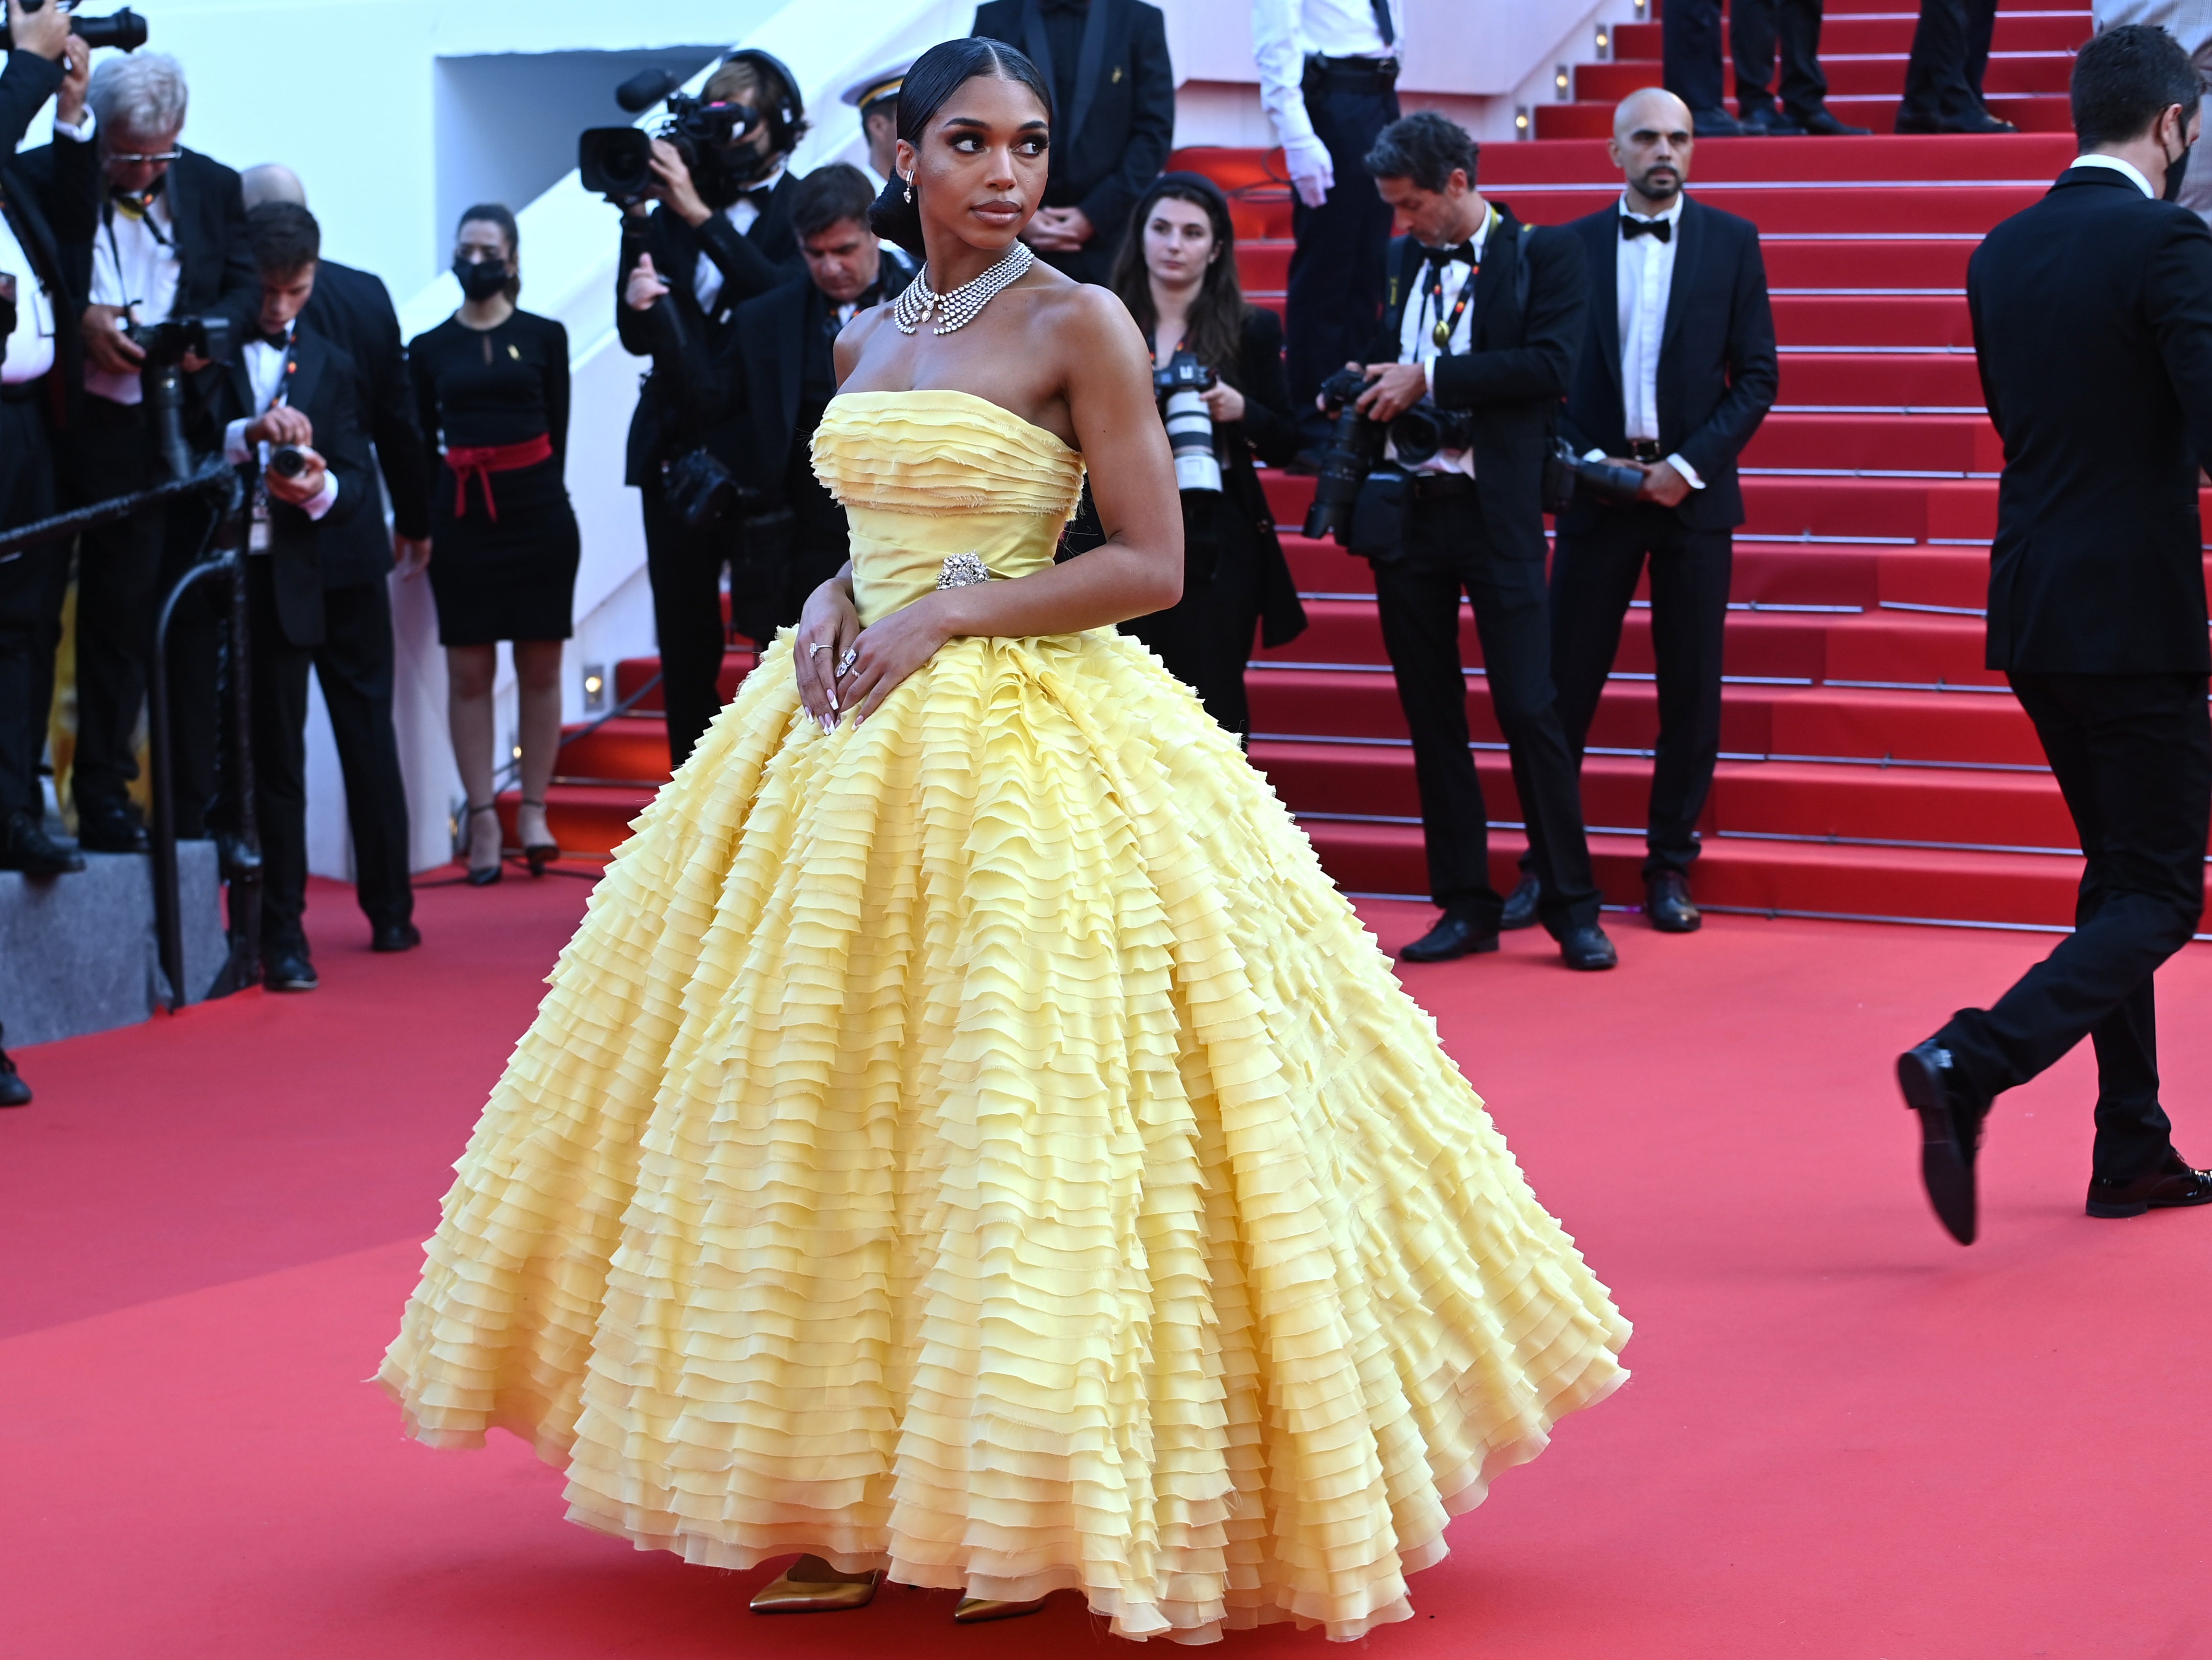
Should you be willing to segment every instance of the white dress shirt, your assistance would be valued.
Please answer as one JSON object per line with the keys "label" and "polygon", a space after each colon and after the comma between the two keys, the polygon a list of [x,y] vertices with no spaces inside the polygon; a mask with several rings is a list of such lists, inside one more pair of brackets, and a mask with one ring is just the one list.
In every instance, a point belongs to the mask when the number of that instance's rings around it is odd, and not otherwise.
{"label": "white dress shirt", "polygon": [[[694,272],[693,292],[702,312],[713,316],[724,283],[724,274],[710,256],[702,251]],[[730,221],[740,235],[747,234],[757,222],[762,211],[749,194],[719,211]],[[782,177],[787,165],[780,160],[766,177],[747,188],[749,192],[771,191]]]}
{"label": "white dress shirt", "polygon": [[[1665,242],[1652,235],[1621,236],[1617,245],[1616,266],[1619,336],[1621,344],[1620,380],[1627,439],[1657,442],[1661,432],[1656,381],[1685,198],[1678,193],[1664,214],[1647,216],[1632,212],[1624,194],[1619,207],[1620,216],[1645,223],[1666,222],[1670,228]],[[1703,481],[1680,455],[1673,453],[1666,461],[1695,488],[1703,488]],[[1585,458],[1602,458],[1601,450]]]}
{"label": "white dress shirt", "polygon": [[2104,167],[2121,173],[2136,185],[2148,198],[2156,199],[2158,193],[2153,190],[2147,177],[2130,162],[2113,155],[2099,154],[2080,154],[2069,164],[2069,167]]}
{"label": "white dress shirt", "polygon": [[[265,470],[272,447],[265,439],[256,445],[249,445],[244,435],[252,421],[281,400],[283,378],[289,355],[285,348],[258,338],[244,347],[243,360],[252,393],[256,416],[238,418],[228,423],[225,432],[225,459],[234,466],[254,461]],[[339,479],[326,465],[322,487],[316,496],[301,506],[313,521],[326,515],[337,499]],[[267,545],[263,526],[257,525],[249,542],[249,552],[266,552]]]}
{"label": "white dress shirt", "polygon": [[[173,241],[173,225],[165,192],[155,195],[143,216],[102,202],[102,225],[94,233],[90,303],[125,307],[132,320],[144,324],[168,320],[174,312],[180,278],[180,257]],[[87,367],[86,391],[119,404],[136,405],[143,400],[143,388],[137,373],[118,373]]]}
{"label": "white dress shirt", "polygon": [[6,337],[4,364],[0,364],[0,381],[14,385],[33,381],[51,370],[55,361],[55,324],[52,298],[39,280],[37,270],[3,215],[0,215],[0,270],[15,277],[16,316],[13,330]]}
{"label": "white dress shirt", "polygon": [[[1491,208],[1469,240],[1475,263],[1455,257],[1442,266],[1442,306],[1437,306],[1433,267],[1425,261],[1415,270],[1414,291],[1407,296],[1401,319],[1400,361],[1423,365],[1431,397],[1434,395],[1435,360],[1447,351],[1460,354],[1470,350],[1476,310],[1471,300],[1453,326],[1447,348],[1440,348],[1434,339],[1433,327],[1442,318],[1448,318],[1480,264],[1490,233],[1500,216]],[[1443,450],[1426,461],[1406,469],[1413,473],[1460,472],[1472,478],[1474,471],[1472,450]],[[1395,445],[1386,444],[1386,456],[1395,461]]]}
{"label": "white dress shirt", "polygon": [[1370,0],[1252,0],[1252,35],[1264,106],[1273,120],[1279,142],[1286,147],[1314,139],[1314,129],[1304,101],[1302,85],[1307,56],[1402,58],[1405,38],[1405,0],[1389,0],[1395,43],[1386,47]]}

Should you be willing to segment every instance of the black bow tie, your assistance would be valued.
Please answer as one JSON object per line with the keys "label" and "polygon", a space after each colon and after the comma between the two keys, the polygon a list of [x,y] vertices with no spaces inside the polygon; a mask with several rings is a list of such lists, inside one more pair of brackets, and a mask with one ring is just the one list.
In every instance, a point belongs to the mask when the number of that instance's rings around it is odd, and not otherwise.
{"label": "black bow tie", "polygon": [[1425,247],[1425,257],[1430,264],[1440,271],[1448,264],[1455,262],[1474,265],[1475,262],[1474,245],[1470,240],[1446,247]]}
{"label": "black bow tie", "polygon": [[1671,241],[1672,221],[1666,219],[1647,221],[1623,214],[1620,219],[1623,240],[1632,240],[1647,233],[1663,244]]}
{"label": "black bow tie", "polygon": [[289,329],[280,332],[271,332],[258,329],[250,337],[252,342],[270,346],[282,350],[288,349],[292,342],[293,334]]}

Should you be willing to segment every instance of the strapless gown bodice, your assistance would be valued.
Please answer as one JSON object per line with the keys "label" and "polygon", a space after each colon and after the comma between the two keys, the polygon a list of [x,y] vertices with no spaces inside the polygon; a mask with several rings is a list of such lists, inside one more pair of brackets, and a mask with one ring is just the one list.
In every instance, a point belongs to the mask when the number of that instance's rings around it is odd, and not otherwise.
{"label": "strapless gown bodice", "polygon": [[[564,1469],[570,1518],[635,1543],[739,1571],[802,1550],[902,1582],[1014,1602],[1072,1587],[1121,1634],[1200,1643],[1231,1628],[1291,1620],[1347,1639],[1411,1614],[1405,1577],[1443,1556],[1447,1518],[1480,1502],[1492,1475],[1540,1452],[1555,1420],[1617,1386],[1625,1323],[1264,777],[1140,643],[1103,628],[1054,637],[956,639],[890,693],[863,726],[823,730],[798,700],[789,636],[775,643],[617,851],[462,1157],[419,1285],[379,1375],[422,1440],[465,1446],[503,1426]],[[947,559],[972,554],[1003,579],[1044,567],[1081,484],[1080,459],[1053,437],[965,393],[841,396],[815,437],[817,469],[848,508],[862,616],[872,622],[932,589]]]}
{"label": "strapless gown bodice", "polygon": [[1017,579],[1052,564],[1062,528],[1074,511],[1084,478],[1081,457],[1053,434],[973,394],[952,391],[842,393],[830,404],[812,441],[817,476],[848,511],[856,605],[865,627],[936,588],[948,560],[976,560],[996,579]]}

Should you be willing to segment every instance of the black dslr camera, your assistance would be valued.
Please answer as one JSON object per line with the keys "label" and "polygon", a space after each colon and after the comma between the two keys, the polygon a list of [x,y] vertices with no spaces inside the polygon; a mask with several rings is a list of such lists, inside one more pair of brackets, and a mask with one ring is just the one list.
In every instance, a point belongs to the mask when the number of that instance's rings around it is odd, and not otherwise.
{"label": "black dslr camera", "polygon": [[[130,52],[145,45],[149,36],[146,21],[126,7],[111,15],[95,17],[70,16],[70,32],[93,48],[113,48]],[[4,20],[0,20],[0,50],[13,51],[12,32]],[[22,10],[38,10],[40,4],[22,4]]]}
{"label": "black dslr camera", "polygon": [[1202,396],[1218,382],[1214,370],[1199,362],[1188,349],[1178,349],[1167,363],[1155,367],[1155,392],[1170,442],[1179,490],[1218,493],[1222,488],[1222,475],[1214,448],[1215,427]]}
{"label": "black dslr camera", "polygon": [[145,354],[140,376],[147,406],[152,414],[158,447],[173,478],[185,478],[194,470],[190,449],[183,436],[183,360],[195,355],[211,364],[229,362],[234,356],[233,320],[220,314],[147,324],[125,323],[125,334]]}
{"label": "black dslr camera", "polygon": [[[658,135],[678,150],[710,205],[714,205],[714,175],[725,171],[720,160],[723,148],[753,133],[769,113],[742,103],[706,100],[674,90],[681,83],[666,71],[647,70],[618,86],[615,99],[624,110],[640,113],[665,100],[669,113]],[[651,168],[652,136],[635,126],[587,129],[579,137],[579,167],[583,185],[618,206],[628,207],[645,199],[653,181]]]}
{"label": "black dslr camera", "polygon": [[1354,404],[1370,384],[1360,372],[1346,368],[1326,378],[1319,390],[1323,406],[1334,422],[1302,532],[1309,538],[1334,537],[1340,546],[1350,546],[1354,508],[1363,487],[1383,454],[1389,429],[1366,417]]}
{"label": "black dslr camera", "polygon": [[1565,439],[1557,439],[1545,467],[1543,510],[1556,516],[1568,511],[1579,493],[1587,493],[1607,506],[1631,506],[1639,500],[1644,476],[1637,469],[1615,466],[1602,461],[1586,461],[1577,455]]}

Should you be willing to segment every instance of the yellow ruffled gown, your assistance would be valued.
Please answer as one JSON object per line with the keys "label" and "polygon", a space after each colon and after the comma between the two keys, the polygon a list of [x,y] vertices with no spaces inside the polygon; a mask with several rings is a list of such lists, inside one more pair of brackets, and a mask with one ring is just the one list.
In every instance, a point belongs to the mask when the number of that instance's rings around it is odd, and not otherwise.
{"label": "yellow ruffled gown", "polygon": [[[1480,1502],[1490,1475],[1540,1452],[1553,1420],[1616,1387],[1628,1326],[1529,1186],[1477,1099],[1264,779],[1138,642],[1107,630],[951,641],[860,727],[825,733],[803,712],[781,639],[620,849],[460,1160],[422,1279],[379,1374],[422,1441],[463,1447],[503,1427],[565,1469],[571,1519],[694,1561],[739,1569],[801,1549],[903,1582],[1012,1601],[1073,1587],[1122,1635],[1191,1641],[1286,1617],[1346,1639],[1410,1613],[1404,1576],[1443,1557],[1446,1518]],[[856,598],[865,623],[932,590],[947,559],[975,553],[1001,579],[1043,568],[1079,491],[1081,459],[1052,435],[970,394],[935,391],[838,397],[815,438],[816,469],[850,512]]]}

